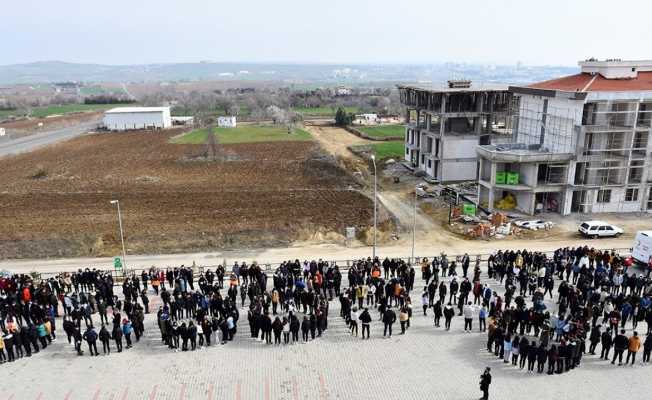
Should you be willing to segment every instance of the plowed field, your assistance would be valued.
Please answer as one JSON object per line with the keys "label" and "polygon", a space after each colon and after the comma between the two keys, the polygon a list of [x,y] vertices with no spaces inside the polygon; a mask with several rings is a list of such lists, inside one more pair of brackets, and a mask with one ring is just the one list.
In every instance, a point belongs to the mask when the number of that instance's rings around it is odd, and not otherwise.
{"label": "plowed field", "polygon": [[64,256],[117,255],[120,249],[116,209],[108,201],[119,198],[121,207],[128,251],[132,253],[155,253],[210,250],[234,247],[285,245],[312,233],[343,232],[345,226],[369,226],[372,210],[370,199],[348,188],[354,184],[347,174],[324,155],[315,142],[288,142],[222,145],[226,161],[205,161],[206,146],[169,144],[169,138],[178,132],[164,132],[146,132],[90,135],[22,155],[0,159],[0,258]]}

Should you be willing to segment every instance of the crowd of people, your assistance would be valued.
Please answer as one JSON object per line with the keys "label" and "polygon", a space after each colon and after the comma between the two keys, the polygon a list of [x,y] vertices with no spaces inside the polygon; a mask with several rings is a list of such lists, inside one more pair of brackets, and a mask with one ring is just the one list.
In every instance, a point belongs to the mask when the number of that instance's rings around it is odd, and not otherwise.
{"label": "crowd of people", "polygon": [[[141,289],[138,279],[128,278],[123,281],[121,298],[114,293],[114,283],[112,274],[96,270],[87,269],[73,273],[63,273],[47,279],[35,280],[31,275],[17,274],[0,277],[0,328],[2,332],[0,339],[0,363],[12,362],[19,358],[27,357],[46,349],[52,342],[57,340],[57,318],[60,318],[61,328],[65,334],[68,342],[80,355],[84,354],[82,343],[86,342],[91,356],[98,356],[97,340],[101,341],[104,354],[109,354],[111,349],[110,341],[114,340],[116,351],[121,352],[123,348],[123,337],[127,348],[132,347],[132,334],[139,340],[144,330],[144,308],[138,301],[148,304],[146,287]],[[111,319],[109,323],[109,308]]]}
{"label": "crowd of people", "polygon": [[[86,342],[90,356],[98,356],[98,339],[104,354],[129,348],[143,336],[151,295],[160,298],[156,319],[162,344],[175,351],[191,351],[219,343],[226,344],[235,339],[241,315],[245,312],[251,338],[270,345],[289,345],[314,340],[327,332],[330,305],[334,301],[339,302],[339,313],[353,336],[370,339],[372,325],[377,322],[385,337],[392,337],[396,322],[400,324],[400,334],[408,334],[414,314],[412,296],[416,289],[420,301],[422,318],[433,318],[433,328],[450,330],[455,317],[463,317],[463,331],[487,333],[487,350],[507,364],[532,372],[562,373],[579,367],[584,354],[595,355],[600,344],[600,358],[621,365],[636,362],[636,355],[642,350],[641,363],[649,363],[652,347],[652,283],[648,277],[635,274],[624,258],[614,253],[582,247],[558,249],[552,256],[526,250],[494,252],[486,261],[466,255],[450,259],[445,254],[413,264],[401,259],[362,259],[344,267],[325,261],[286,261],[272,271],[257,264],[235,263],[228,271],[222,266],[197,273],[193,268],[183,267],[162,269],[152,268],[130,276],[115,285],[111,274],[89,269],[38,281],[27,275],[13,275],[0,278],[0,362],[11,361],[44,349],[55,339],[58,316],[69,342],[80,355],[84,352],[82,343]],[[121,286],[121,297],[113,292]]]}

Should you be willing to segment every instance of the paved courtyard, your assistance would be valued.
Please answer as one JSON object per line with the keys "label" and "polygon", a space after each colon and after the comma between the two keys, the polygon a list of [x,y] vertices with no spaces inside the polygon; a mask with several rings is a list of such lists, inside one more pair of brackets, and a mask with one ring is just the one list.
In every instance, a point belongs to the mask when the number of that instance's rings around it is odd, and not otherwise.
{"label": "paved courtyard", "polygon": [[[392,339],[382,339],[382,323],[374,321],[370,340],[366,341],[350,336],[344,322],[339,316],[338,301],[331,302],[329,327],[324,336],[306,344],[272,346],[250,339],[245,310],[241,310],[241,321],[235,341],[223,346],[217,345],[192,352],[172,352],[162,345],[154,314],[147,315],[145,337],[130,350],[105,356],[77,356],[58,325],[58,340],[39,354],[0,366],[2,389],[0,399],[74,399],[113,400],[140,399],[289,399],[474,399],[479,397],[479,376],[485,366],[491,366],[493,376],[492,399],[516,399],[525,396],[540,399],[561,399],[583,395],[593,399],[609,399],[626,394],[629,399],[647,399],[652,391],[651,366],[616,367],[593,356],[585,356],[580,368],[561,375],[531,374],[505,364],[485,351],[486,333],[464,334],[462,317],[454,317],[451,332],[433,326],[432,315],[422,317],[419,298],[422,286],[418,283],[412,299],[415,304],[412,326],[406,335],[398,335],[401,326],[396,322]],[[150,308],[156,310],[161,301],[152,294]],[[645,333],[645,322],[637,328]]]}

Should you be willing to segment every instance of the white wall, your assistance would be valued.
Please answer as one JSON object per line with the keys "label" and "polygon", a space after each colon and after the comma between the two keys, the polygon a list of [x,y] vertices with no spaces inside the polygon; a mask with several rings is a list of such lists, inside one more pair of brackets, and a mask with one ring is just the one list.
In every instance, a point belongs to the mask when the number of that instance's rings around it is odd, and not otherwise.
{"label": "white wall", "polygon": [[442,171],[441,181],[457,181],[476,180],[477,176],[477,160],[467,161],[446,161],[444,160],[441,167]]}
{"label": "white wall", "polygon": [[476,147],[478,145],[479,137],[467,138],[457,138],[449,136],[446,136],[443,141],[443,159],[471,158],[475,159],[477,158]]}
{"label": "white wall", "polygon": [[105,128],[112,130],[120,130],[145,129],[152,126],[158,128],[168,128],[172,126],[171,118],[168,109],[168,111],[143,112],[125,113],[106,113],[103,121]]}
{"label": "white wall", "polygon": [[641,204],[641,198],[646,195],[643,189],[639,189],[639,198],[635,201],[629,202],[625,202],[625,194],[626,190],[625,187],[620,187],[616,188],[610,188],[611,192],[611,201],[608,203],[597,203],[598,190],[594,190],[594,194],[592,212],[596,213],[605,212],[635,212],[640,210]]}

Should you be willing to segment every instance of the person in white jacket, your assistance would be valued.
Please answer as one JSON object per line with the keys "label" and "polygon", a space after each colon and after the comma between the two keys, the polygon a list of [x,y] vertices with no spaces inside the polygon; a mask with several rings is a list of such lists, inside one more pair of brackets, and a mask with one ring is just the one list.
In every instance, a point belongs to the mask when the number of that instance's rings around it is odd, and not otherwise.
{"label": "person in white jacket", "polygon": [[465,323],[464,327],[464,331],[467,332],[471,332],[472,330],[472,322],[475,311],[475,307],[473,306],[472,302],[468,302],[468,304],[463,307],[463,314]]}
{"label": "person in white jacket", "polygon": [[357,307],[354,306],[351,310],[350,315],[350,324],[351,336],[355,335],[357,338],[358,334],[358,323],[357,323],[359,316],[358,317]]}

